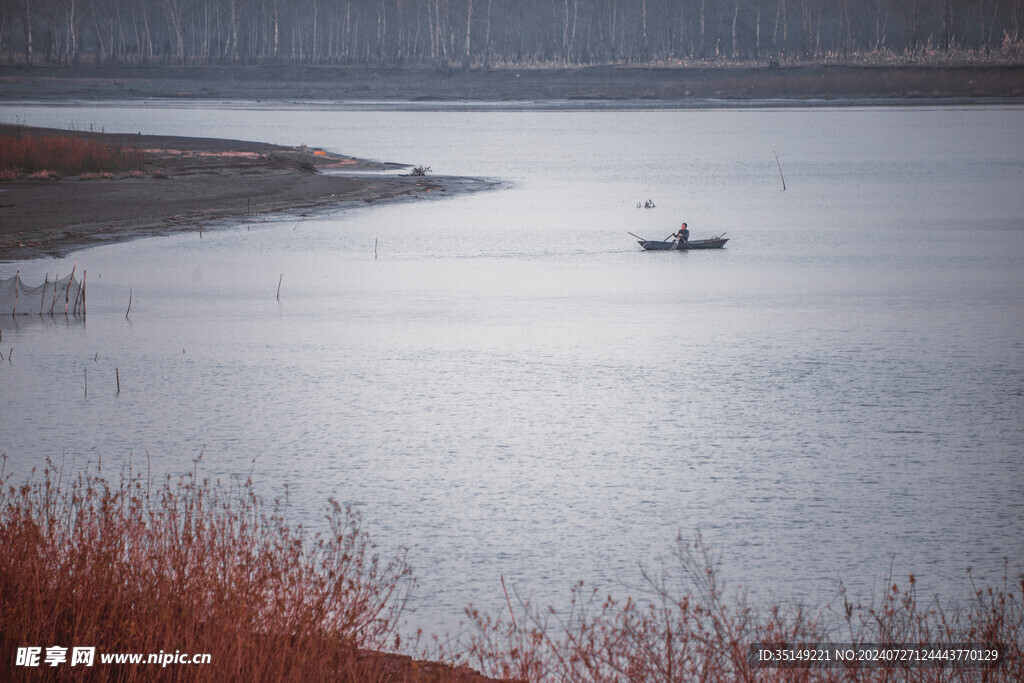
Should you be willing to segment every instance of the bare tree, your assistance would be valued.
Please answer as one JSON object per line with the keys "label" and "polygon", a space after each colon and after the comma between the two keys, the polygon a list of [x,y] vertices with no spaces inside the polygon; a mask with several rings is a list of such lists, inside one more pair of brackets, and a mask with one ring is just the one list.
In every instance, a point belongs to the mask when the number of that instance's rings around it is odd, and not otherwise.
{"label": "bare tree", "polygon": [[734,0],[734,8],[732,24],[732,30],[731,34],[732,40],[732,47],[731,56],[734,60],[738,57],[737,32],[737,23],[739,15],[739,9],[740,5],[739,0]]}
{"label": "bare tree", "polygon": [[32,27],[33,23],[32,4],[32,0],[23,0],[25,9],[24,19],[25,45],[25,59],[27,64],[31,65],[33,61],[33,42]]}
{"label": "bare tree", "polygon": [[466,69],[470,66],[471,58],[471,35],[473,4],[473,0],[467,0],[465,34],[465,44],[464,65]]}

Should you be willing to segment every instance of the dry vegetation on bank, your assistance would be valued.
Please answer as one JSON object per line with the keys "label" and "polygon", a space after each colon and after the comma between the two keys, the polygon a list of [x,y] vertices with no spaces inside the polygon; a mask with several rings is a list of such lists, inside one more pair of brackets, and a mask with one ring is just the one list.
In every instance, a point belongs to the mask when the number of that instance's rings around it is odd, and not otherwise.
{"label": "dry vegetation on bank", "polygon": [[26,176],[32,179],[46,179],[52,176],[60,176],[109,173],[142,169],[144,161],[143,153],[138,150],[110,146],[76,135],[23,135],[0,135],[0,180],[14,180]]}
{"label": "dry vegetation on bank", "polygon": [[[675,571],[646,575],[642,598],[621,600],[576,586],[568,612],[539,609],[520,602],[517,622],[468,610],[478,630],[468,641],[435,654],[448,664],[424,662],[380,651],[403,649],[397,630],[398,619],[415,582],[403,551],[390,558],[380,558],[356,514],[330,501],[324,533],[313,534],[288,519],[288,496],[266,505],[255,493],[251,481],[213,482],[196,474],[156,481],[129,468],[110,481],[99,471],[71,476],[50,465],[19,486],[4,480],[0,503],[0,646],[3,680],[75,678],[130,680],[229,680],[487,681],[465,664],[497,678],[564,681],[817,680],[1024,681],[1024,581],[979,591],[955,609],[918,595],[913,575],[902,588],[894,583],[877,605],[845,604],[840,616],[775,607],[763,612],[729,596],[717,580],[714,557],[702,540],[677,542]],[[751,643],[860,643],[999,644],[1004,661],[996,667],[756,668],[748,658]],[[97,665],[88,669],[14,666],[18,646],[95,646],[98,652],[203,652],[212,655],[209,666]]]}
{"label": "dry vegetation on bank", "polygon": [[[403,554],[381,560],[354,513],[332,502],[327,511],[327,533],[314,535],[286,520],[287,497],[268,506],[255,495],[250,480],[222,484],[192,475],[156,482],[130,469],[111,483],[99,473],[81,473],[71,479],[50,464],[27,484],[3,487],[0,532],[4,547],[0,560],[0,650],[3,654],[0,679],[37,678],[47,670],[12,667],[18,646],[96,646],[97,652],[130,653],[182,652],[211,654],[210,665],[162,669],[165,678],[219,680],[388,680],[387,661],[359,655],[399,644],[395,624],[414,581]],[[97,664],[92,669],[64,667],[49,676],[107,677],[118,680],[151,680],[157,667]]]}
{"label": "dry vegetation on bank", "polygon": [[[312,212],[383,202],[491,189],[498,183],[484,179],[438,176],[424,177],[379,173],[383,169],[402,169],[402,164],[364,161],[317,149],[223,139],[58,130],[0,123],[0,135],[20,141],[28,135],[33,167],[45,163],[43,151],[58,145],[40,142],[48,139],[78,141],[64,157],[87,159],[88,153],[76,154],[75,150],[94,150],[96,145],[121,153],[108,158],[109,167],[141,159],[142,170],[89,171],[67,176],[50,167],[24,174],[23,167],[0,173],[0,260],[60,256],[87,245],[183,231],[199,231],[230,219],[269,220],[273,214],[308,215]],[[353,172],[342,174],[320,172],[340,169]]]}
{"label": "dry vegetation on bank", "polygon": [[[875,603],[866,605],[843,600],[842,614],[776,606],[761,610],[748,604],[742,595],[732,596],[718,581],[713,554],[698,534],[694,542],[676,539],[674,566],[657,574],[645,573],[639,598],[614,598],[577,584],[572,593],[571,608],[563,614],[522,603],[517,624],[467,610],[478,629],[467,648],[470,664],[488,675],[537,680],[576,681],[978,681],[1024,681],[1024,575],[1013,586],[1005,576],[1002,587],[979,590],[962,606],[941,605],[937,598],[919,597],[915,577],[911,574],[902,588],[889,576],[887,592]],[[770,650],[784,646],[815,648],[831,643],[834,647],[925,645],[954,649],[965,644],[999,646],[1002,660],[997,666],[896,664],[875,666],[835,664],[816,667],[763,667],[750,658],[753,643]]]}

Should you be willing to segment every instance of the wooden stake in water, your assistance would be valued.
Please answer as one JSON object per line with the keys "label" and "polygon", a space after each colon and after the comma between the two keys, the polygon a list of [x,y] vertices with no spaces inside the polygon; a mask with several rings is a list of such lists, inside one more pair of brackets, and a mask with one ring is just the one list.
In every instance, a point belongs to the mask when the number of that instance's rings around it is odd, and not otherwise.
{"label": "wooden stake in water", "polygon": [[41,299],[40,314],[41,315],[43,314],[44,306],[45,305],[46,291],[48,284],[48,272],[45,276]]}
{"label": "wooden stake in water", "polygon": [[379,239],[375,238],[374,253],[374,257],[376,261],[377,258],[377,250],[378,240]]}
{"label": "wooden stake in water", "polygon": [[87,369],[84,369],[85,385],[84,395],[87,399],[88,384],[87,383]]}
{"label": "wooden stake in water", "polygon": [[277,299],[279,302],[280,298],[280,293],[281,283],[283,279],[283,272],[280,276],[279,280],[279,284],[277,290]]}
{"label": "wooden stake in water", "polygon": [[14,290],[15,294],[14,304],[12,310],[12,318],[16,313],[18,301],[18,295],[20,288],[20,265],[16,271],[15,286]]}
{"label": "wooden stake in water", "polygon": [[784,192],[786,190],[786,186],[780,163],[776,152],[773,149],[773,154],[775,157],[782,182],[782,188]]}
{"label": "wooden stake in water", "polygon": [[76,295],[76,298],[74,302],[72,311],[75,316],[80,314],[84,317],[84,304],[85,286],[87,271],[83,270],[83,279]]}
{"label": "wooden stake in water", "polygon": [[77,261],[73,264],[73,268],[67,285],[65,289],[64,315],[67,316],[68,314],[68,309],[70,302],[70,287],[73,282],[74,284],[74,274],[77,267]]}
{"label": "wooden stake in water", "polygon": [[52,303],[50,308],[49,313],[52,317],[57,301],[57,295],[59,287],[59,272],[55,274],[55,279]]}
{"label": "wooden stake in water", "polygon": [[132,302],[132,291],[133,291],[130,287],[129,302],[128,307],[126,313],[126,319],[129,319],[129,315]]}
{"label": "wooden stake in water", "polygon": [[115,374],[117,389],[117,395],[119,395],[120,391],[119,373],[119,369],[115,367]]}

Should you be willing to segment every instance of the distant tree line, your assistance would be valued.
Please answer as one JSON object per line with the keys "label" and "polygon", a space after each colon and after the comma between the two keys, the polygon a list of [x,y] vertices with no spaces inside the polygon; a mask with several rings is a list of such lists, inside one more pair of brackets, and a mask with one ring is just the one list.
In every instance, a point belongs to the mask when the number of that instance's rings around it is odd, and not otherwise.
{"label": "distant tree line", "polygon": [[0,60],[8,63],[87,64],[431,64],[441,66],[581,65],[606,63],[661,64],[712,61],[842,61],[873,54],[949,58],[967,54],[1016,59],[1022,54],[1024,0],[0,0]]}

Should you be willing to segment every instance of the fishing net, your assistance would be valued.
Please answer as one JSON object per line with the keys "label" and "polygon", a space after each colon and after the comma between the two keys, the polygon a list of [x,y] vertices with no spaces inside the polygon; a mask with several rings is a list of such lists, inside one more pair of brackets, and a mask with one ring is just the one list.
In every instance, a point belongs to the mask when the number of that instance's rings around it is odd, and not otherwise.
{"label": "fishing net", "polygon": [[0,278],[0,315],[62,315],[85,316],[85,298],[84,275],[82,283],[76,280],[73,269],[70,275],[52,280],[47,276],[43,283],[35,286],[28,286],[22,281],[19,270],[12,278]]}

